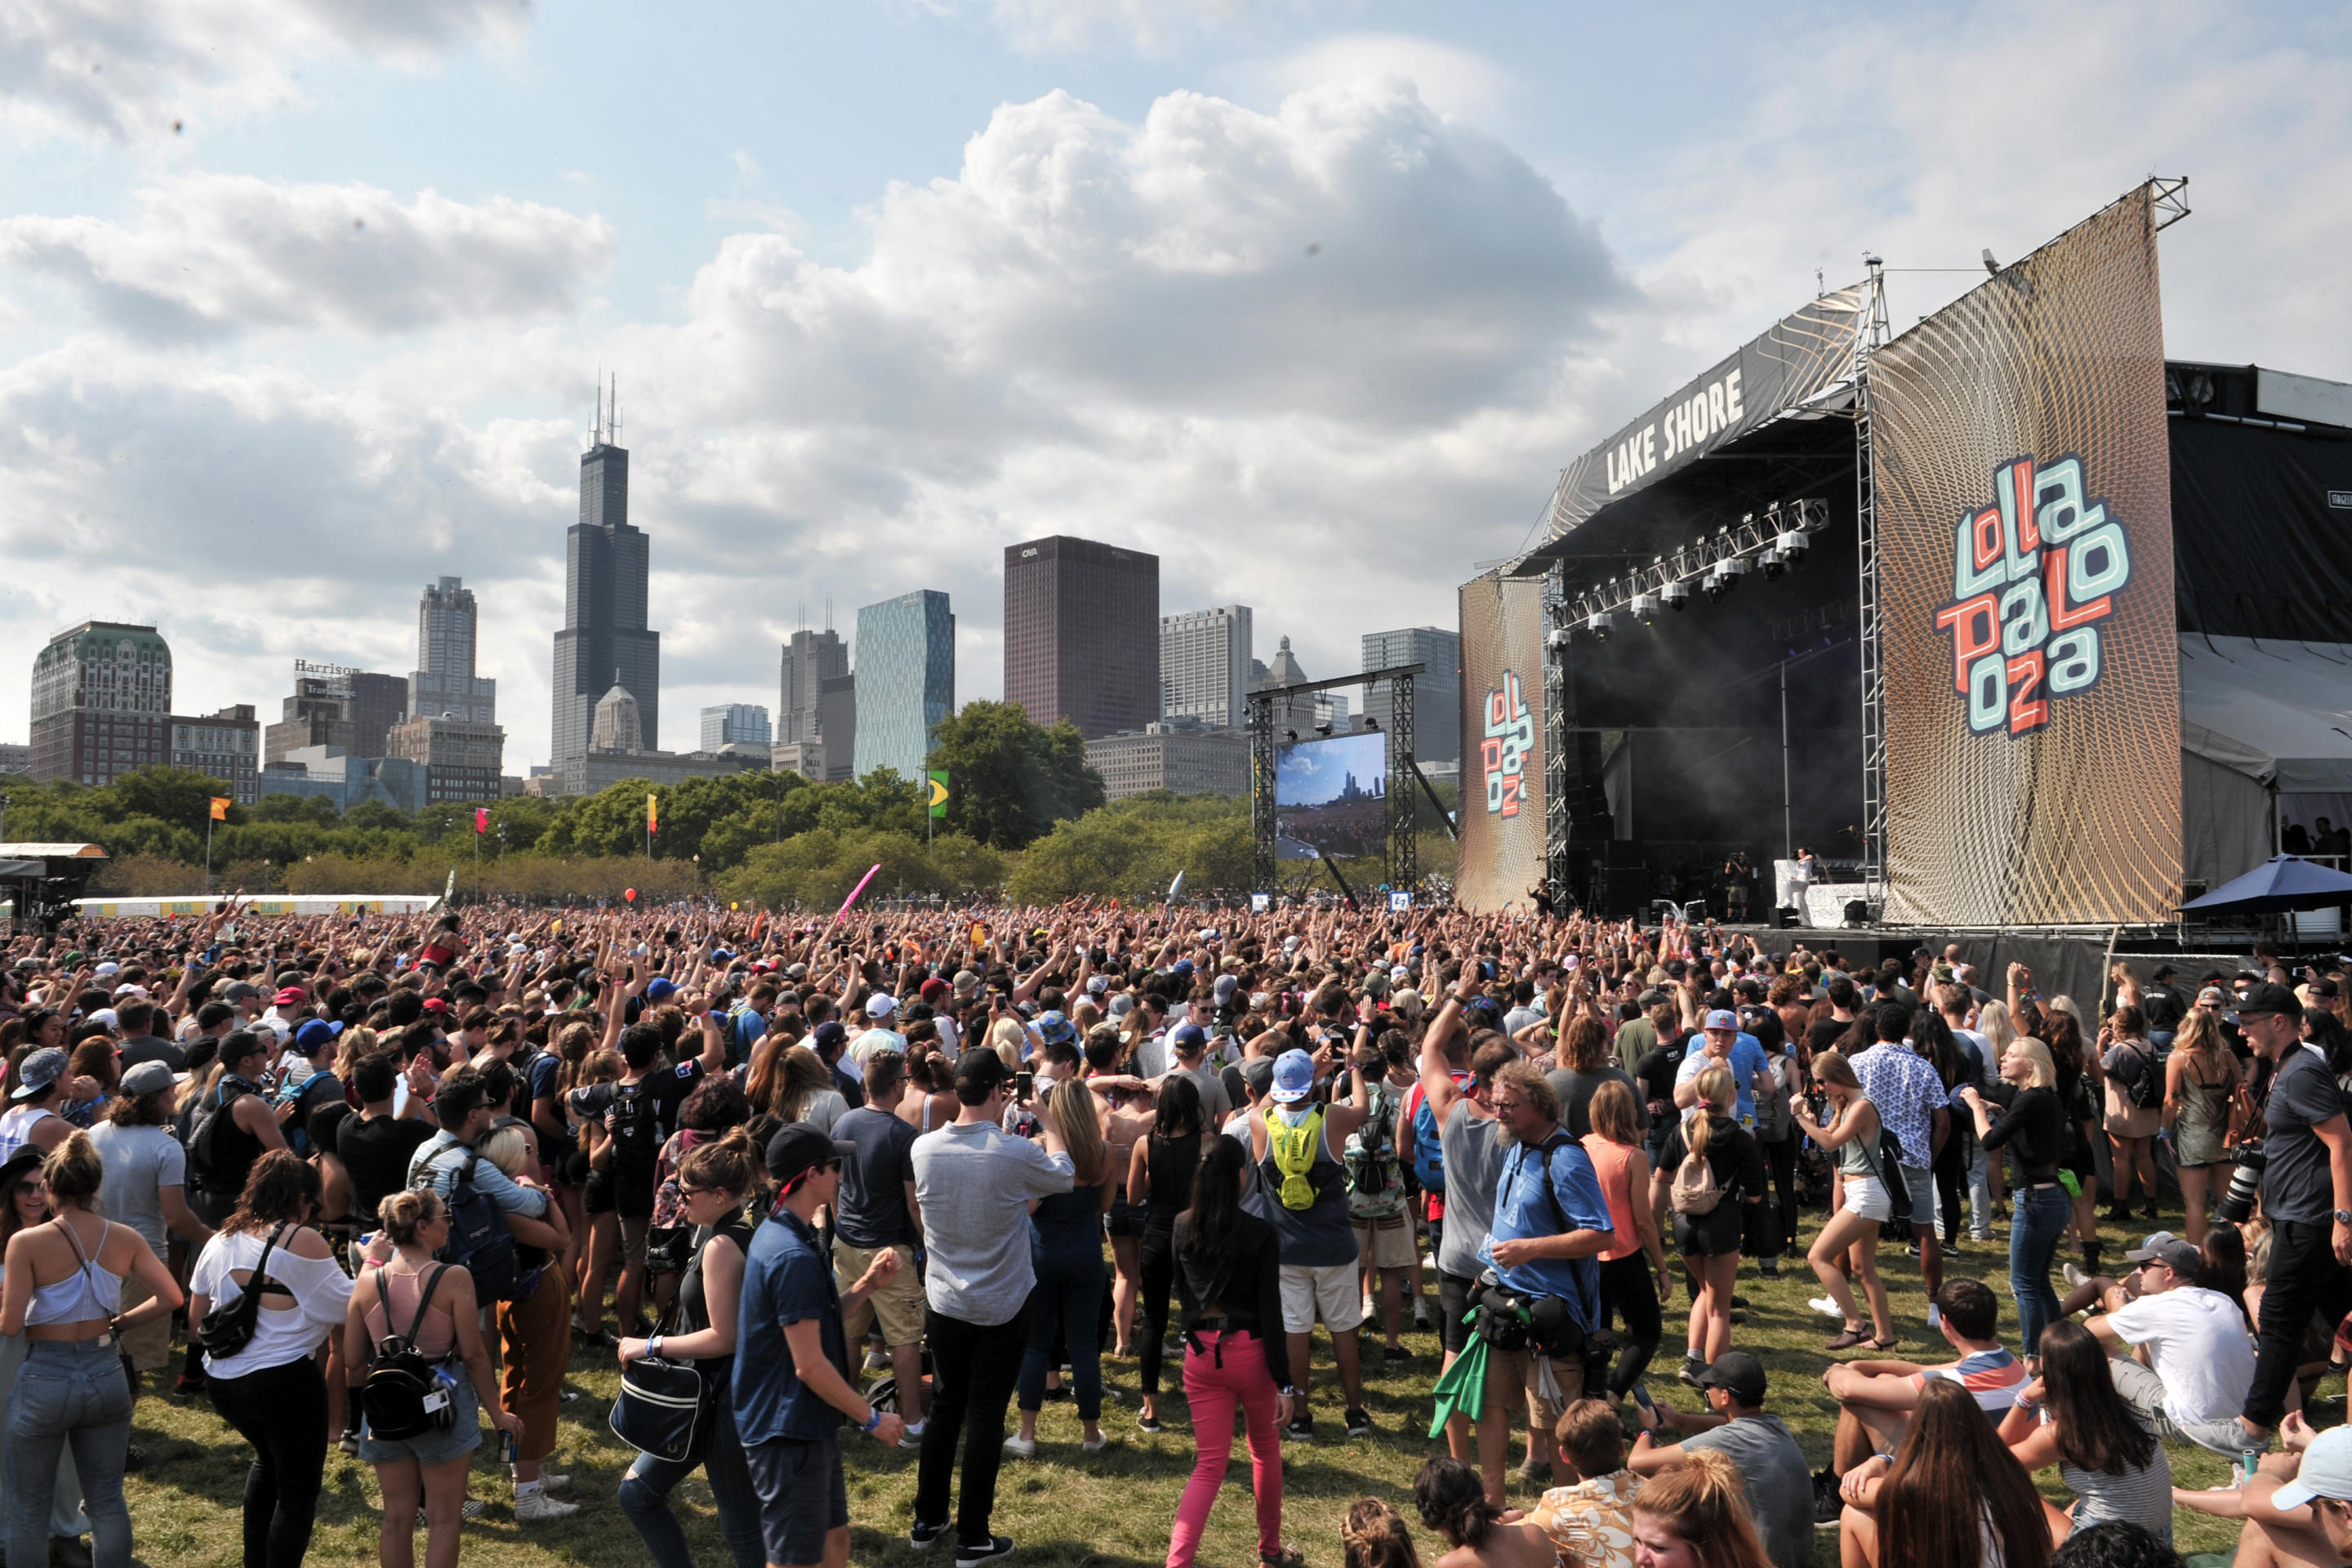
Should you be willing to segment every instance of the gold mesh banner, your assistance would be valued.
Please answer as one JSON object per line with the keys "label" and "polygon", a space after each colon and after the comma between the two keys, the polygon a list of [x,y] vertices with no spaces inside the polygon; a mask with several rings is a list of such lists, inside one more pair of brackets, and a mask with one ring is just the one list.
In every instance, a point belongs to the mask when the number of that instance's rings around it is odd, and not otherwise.
{"label": "gold mesh banner", "polygon": [[1889,922],[1948,925],[2139,922],[2171,919],[2181,868],[2179,706],[2162,333],[2151,191],[2143,186],[1877,351],[1870,368],[1885,663]]}
{"label": "gold mesh banner", "polygon": [[1456,899],[1462,906],[1480,913],[1532,909],[1531,891],[1543,878],[1545,834],[1543,667],[1545,632],[1541,579],[1487,576],[1461,586],[1463,758],[1458,826]]}

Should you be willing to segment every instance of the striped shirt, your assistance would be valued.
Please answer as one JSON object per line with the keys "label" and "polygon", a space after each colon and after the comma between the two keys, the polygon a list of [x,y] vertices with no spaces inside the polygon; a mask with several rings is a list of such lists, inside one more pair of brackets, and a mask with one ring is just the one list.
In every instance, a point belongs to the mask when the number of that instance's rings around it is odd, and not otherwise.
{"label": "striped shirt", "polygon": [[1988,1416],[1998,1421],[2007,1414],[2019,1390],[2029,1381],[2022,1363],[2007,1350],[1997,1347],[1989,1351],[1975,1352],[1950,1365],[1925,1368],[1914,1380],[1923,1391],[1930,1380],[1955,1381],[1969,1393]]}

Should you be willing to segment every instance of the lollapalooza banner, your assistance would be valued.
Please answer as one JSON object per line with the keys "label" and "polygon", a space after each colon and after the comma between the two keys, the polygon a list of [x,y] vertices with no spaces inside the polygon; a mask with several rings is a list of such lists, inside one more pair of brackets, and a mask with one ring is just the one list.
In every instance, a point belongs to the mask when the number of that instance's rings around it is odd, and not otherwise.
{"label": "lollapalooza banner", "polygon": [[1856,347],[1867,322],[1867,285],[1856,285],[1822,295],[1678,390],[1580,458],[1562,474],[1549,511],[1547,538],[1557,540],[1607,505],[1688,466],[1760,425],[1852,377]]}
{"label": "lollapalooza banner", "polygon": [[1542,699],[1545,623],[1541,579],[1487,576],[1463,584],[1460,594],[1463,739],[1455,896],[1462,906],[1479,912],[1533,908],[1529,891],[1544,878],[1545,806]]}
{"label": "lollapalooza banner", "polygon": [[2171,919],[2181,874],[2179,706],[2163,347],[2151,190],[2144,186],[2008,268],[1873,354],[1870,370],[1885,686],[1888,921],[1895,923],[2000,925],[2158,921]]}

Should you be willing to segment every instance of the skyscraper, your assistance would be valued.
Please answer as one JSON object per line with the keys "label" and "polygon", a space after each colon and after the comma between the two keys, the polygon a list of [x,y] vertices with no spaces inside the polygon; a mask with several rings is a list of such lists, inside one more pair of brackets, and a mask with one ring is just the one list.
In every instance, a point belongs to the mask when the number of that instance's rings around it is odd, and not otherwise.
{"label": "skyscraper", "polygon": [[628,452],[616,444],[617,425],[607,426],[602,398],[590,448],[581,458],[580,521],[568,531],[565,623],[554,637],[552,752],[555,763],[587,752],[597,703],[616,684],[634,698],[642,728],[642,750],[657,750],[659,689],[659,632],[648,629],[648,537],[628,523]]}
{"label": "skyscraper", "polygon": [[1048,726],[1067,716],[1088,739],[1142,727],[1160,716],[1159,557],[1069,536],[1051,536],[1006,547],[1004,558],[1004,699],[1021,705],[1033,721]]}
{"label": "skyscraper", "polygon": [[1160,674],[1164,718],[1195,718],[1214,728],[1242,727],[1247,723],[1247,699],[1253,662],[1252,611],[1247,605],[1230,605],[1163,616],[1160,621]]}
{"label": "skyscraper", "polygon": [[154,626],[88,621],[54,635],[35,659],[32,679],[31,722],[32,777],[42,783],[61,779],[101,786],[135,769],[165,764],[169,752],[173,666],[170,648]]}
{"label": "skyscraper", "polygon": [[265,752],[268,763],[282,763],[290,752],[312,746],[332,746],[345,754],[372,758],[386,755],[389,735],[404,719],[410,683],[398,677],[298,658],[295,662],[295,694],[282,700],[281,720],[267,726]]}
{"label": "skyscraper", "polygon": [[763,748],[772,744],[771,727],[768,710],[761,705],[732,703],[704,707],[699,713],[699,751],[715,752],[725,744],[754,744]]}
{"label": "skyscraper", "polygon": [[424,589],[419,605],[417,663],[408,678],[408,715],[413,719],[444,716],[480,724],[496,723],[496,680],[477,678],[478,610],[475,594],[463,586],[462,578],[444,576]]}
{"label": "skyscraper", "polygon": [[819,727],[823,682],[849,673],[849,650],[837,633],[829,626],[822,631],[797,630],[782,649],[779,703],[772,739],[779,745],[824,739]]}
{"label": "skyscraper", "polygon": [[[1422,662],[1427,668],[1414,679],[1414,757],[1421,762],[1459,762],[1461,757],[1461,639],[1459,632],[1430,626],[1364,634],[1361,640],[1362,668],[1369,670]],[[1368,683],[1364,689],[1364,713],[1386,730],[1393,730],[1394,695],[1388,683]]]}
{"label": "skyscraper", "polygon": [[[933,730],[954,710],[954,618],[946,592],[922,590],[862,608],[857,612],[855,689],[855,769],[860,776],[887,766],[910,782],[924,775]],[[828,731],[827,773],[835,767]]]}
{"label": "skyscraper", "polygon": [[[1316,719],[1313,693],[1291,695],[1273,701],[1272,724],[1277,742],[1293,733],[1299,739],[1311,739]],[[1280,637],[1276,659],[1250,683],[1253,690],[1307,683],[1310,679],[1294,655],[1288,637]]]}

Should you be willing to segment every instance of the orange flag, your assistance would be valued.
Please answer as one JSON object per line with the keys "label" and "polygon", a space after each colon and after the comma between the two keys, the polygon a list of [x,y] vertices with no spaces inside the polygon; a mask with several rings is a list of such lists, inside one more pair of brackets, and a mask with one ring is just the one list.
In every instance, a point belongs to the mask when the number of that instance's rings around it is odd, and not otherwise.
{"label": "orange flag", "polygon": [[230,797],[209,797],[209,811],[211,821],[226,822],[226,814],[232,802]]}

